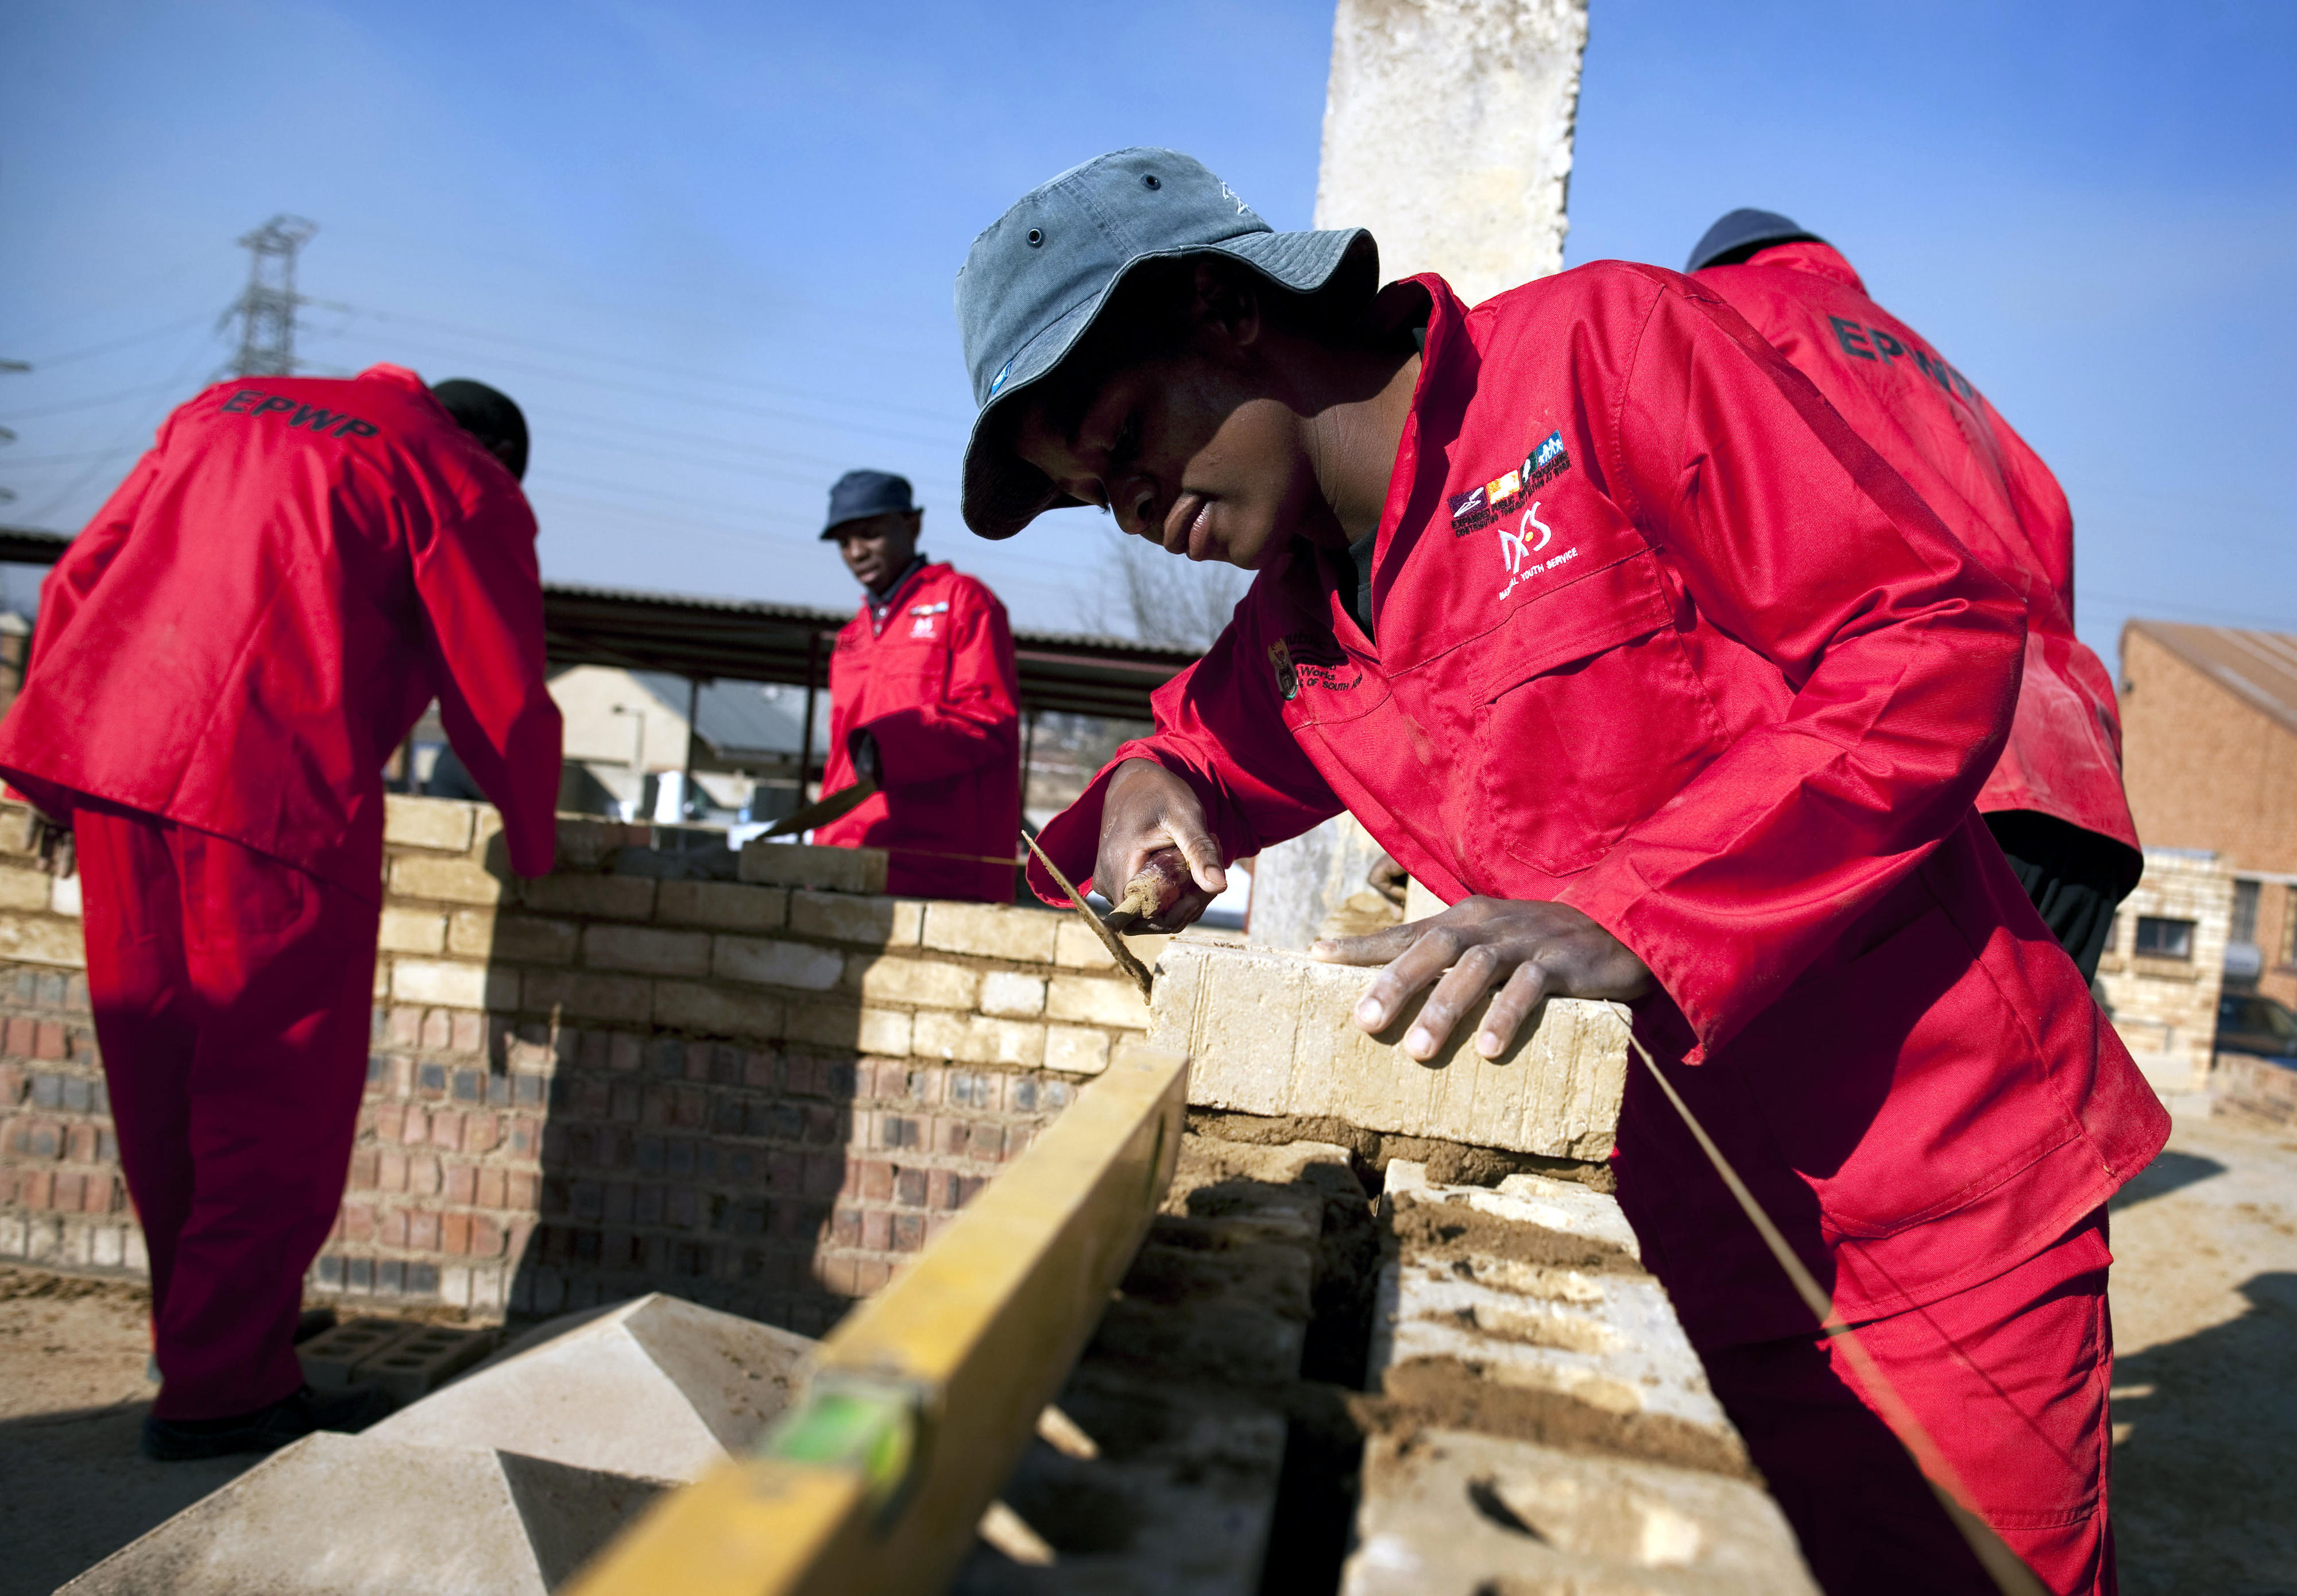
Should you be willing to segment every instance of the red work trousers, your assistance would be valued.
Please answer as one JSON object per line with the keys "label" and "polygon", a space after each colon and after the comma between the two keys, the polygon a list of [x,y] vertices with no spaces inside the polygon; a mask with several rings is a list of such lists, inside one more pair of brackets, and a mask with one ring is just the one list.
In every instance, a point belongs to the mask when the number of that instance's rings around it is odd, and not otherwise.
{"label": "red work trousers", "polygon": [[76,811],[90,994],[127,1183],[145,1235],[150,1262],[155,1350],[163,1381],[153,1412],[170,1420],[220,1418],[253,1411],[294,1392],[303,1382],[292,1345],[304,1274],[331,1229],[343,1192],[365,1076],[379,909],[297,868],[212,835],[124,809],[86,802]]}
{"label": "red work trousers", "polygon": [[[2112,1341],[2108,1305],[2105,1211],[2102,1208],[2037,1257],[1989,1281],[1922,1307],[1857,1326],[1861,1343],[1961,1477],[1973,1506],[2052,1592],[2112,1596],[2117,1584],[2108,1506]],[[1713,1385],[1799,1539],[1813,1572],[1830,1596],[1994,1595],[1996,1590],[1898,1442],[1865,1401],[1836,1342],[1817,1336],[1701,1351]]]}

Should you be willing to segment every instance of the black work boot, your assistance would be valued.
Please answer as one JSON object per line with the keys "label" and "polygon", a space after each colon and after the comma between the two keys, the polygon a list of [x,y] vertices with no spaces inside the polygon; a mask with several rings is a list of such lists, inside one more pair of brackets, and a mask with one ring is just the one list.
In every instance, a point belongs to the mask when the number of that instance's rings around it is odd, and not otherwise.
{"label": "black work boot", "polygon": [[159,1462],[196,1460],[251,1452],[268,1452],[317,1430],[356,1433],[387,1415],[395,1404],[383,1391],[362,1387],[324,1397],[307,1386],[284,1399],[246,1414],[212,1419],[168,1420],[147,1415],[142,1433],[142,1450],[146,1457]]}

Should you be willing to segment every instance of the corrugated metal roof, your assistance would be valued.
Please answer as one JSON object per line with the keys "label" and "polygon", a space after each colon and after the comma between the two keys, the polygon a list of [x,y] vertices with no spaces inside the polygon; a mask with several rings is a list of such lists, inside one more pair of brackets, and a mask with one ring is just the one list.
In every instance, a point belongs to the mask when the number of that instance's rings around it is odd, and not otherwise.
{"label": "corrugated metal roof", "polygon": [[[713,681],[704,684],[695,702],[695,730],[715,760],[733,764],[779,756],[794,756],[803,733],[804,689],[745,682]],[[632,679],[665,708],[682,719],[688,714],[690,679],[668,672],[631,672]],[[826,706],[817,721],[816,740],[819,745],[827,725]]]}
{"label": "corrugated metal roof", "polygon": [[2128,621],[2124,630],[2141,633],[2293,732],[2297,732],[2297,636],[2274,632],[2146,620]]}

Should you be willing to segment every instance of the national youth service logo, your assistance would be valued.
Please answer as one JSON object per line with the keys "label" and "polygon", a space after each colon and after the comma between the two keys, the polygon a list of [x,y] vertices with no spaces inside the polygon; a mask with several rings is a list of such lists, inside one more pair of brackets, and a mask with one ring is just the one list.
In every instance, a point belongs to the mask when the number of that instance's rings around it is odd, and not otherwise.
{"label": "national youth service logo", "polygon": [[913,618],[910,636],[914,638],[932,638],[937,636],[937,619],[949,611],[950,605],[946,600],[931,605],[913,605],[909,612]]}
{"label": "national youth service logo", "polygon": [[1533,447],[1519,466],[1486,483],[1448,498],[1447,503],[1454,536],[1464,537],[1491,524],[1495,518],[1513,512],[1521,504],[1524,495],[1571,469],[1572,462],[1559,429]]}

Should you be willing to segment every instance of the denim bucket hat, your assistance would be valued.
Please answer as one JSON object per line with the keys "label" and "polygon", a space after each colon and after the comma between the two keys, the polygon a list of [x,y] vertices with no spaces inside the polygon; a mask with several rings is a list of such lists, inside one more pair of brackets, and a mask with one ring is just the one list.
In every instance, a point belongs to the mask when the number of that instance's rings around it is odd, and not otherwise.
{"label": "denim bucket hat", "polygon": [[967,526],[984,538],[1007,539],[1043,511],[1079,504],[1011,451],[1003,424],[1011,401],[1056,369],[1090,330],[1120,282],[1143,260],[1204,253],[1223,254],[1245,263],[1283,289],[1307,294],[1321,289],[1346,267],[1362,273],[1366,299],[1377,286],[1377,251],[1370,233],[1355,228],[1277,233],[1201,162],[1171,150],[1140,147],[1109,153],[1064,172],[1025,195],[974,242],[956,283],[954,299],[978,414],[965,453],[962,509]]}

